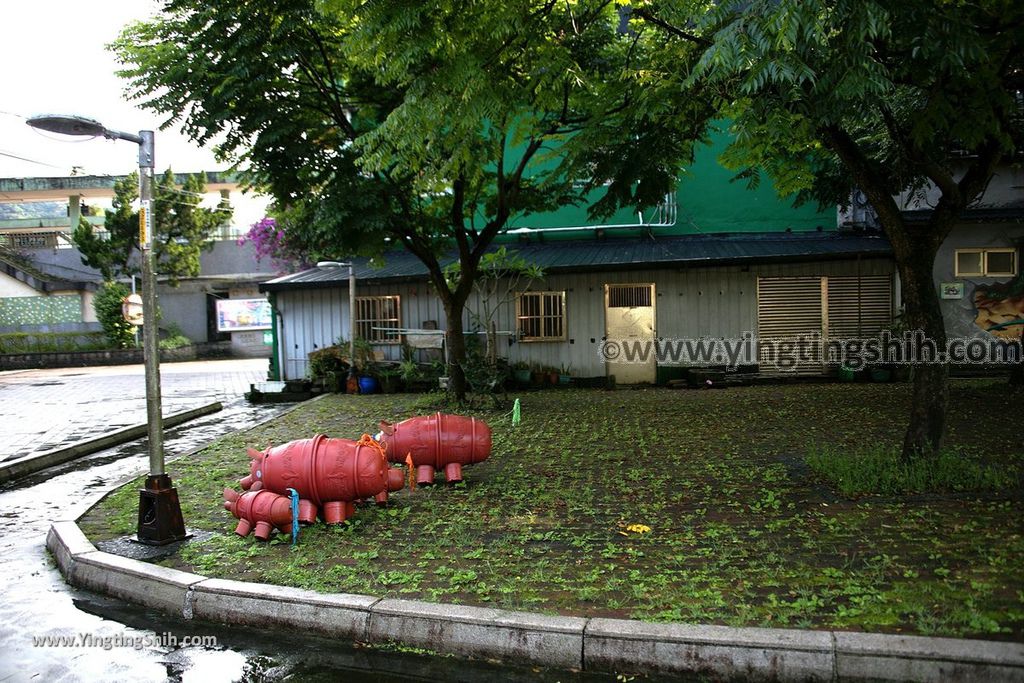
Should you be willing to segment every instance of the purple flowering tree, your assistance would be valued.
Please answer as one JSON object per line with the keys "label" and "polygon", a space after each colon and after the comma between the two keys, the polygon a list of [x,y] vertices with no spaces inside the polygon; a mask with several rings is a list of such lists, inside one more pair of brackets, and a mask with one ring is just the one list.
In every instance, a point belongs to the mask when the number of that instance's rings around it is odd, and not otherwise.
{"label": "purple flowering tree", "polygon": [[254,246],[257,262],[268,259],[275,270],[281,273],[293,272],[307,268],[311,266],[302,253],[288,242],[284,229],[278,225],[276,219],[269,217],[265,217],[252,225],[247,234],[238,240],[239,246],[251,242]]}

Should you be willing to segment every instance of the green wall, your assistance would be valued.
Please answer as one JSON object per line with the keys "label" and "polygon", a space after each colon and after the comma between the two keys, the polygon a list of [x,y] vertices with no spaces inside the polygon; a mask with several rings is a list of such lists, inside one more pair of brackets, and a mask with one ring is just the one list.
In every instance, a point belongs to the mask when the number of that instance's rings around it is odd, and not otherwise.
{"label": "green wall", "polygon": [[[711,135],[711,144],[697,150],[694,164],[682,178],[677,189],[677,213],[674,228],[655,228],[658,235],[676,235],[750,232],[815,231],[819,226],[824,230],[836,229],[836,212],[834,208],[820,212],[813,203],[794,209],[791,198],[780,198],[766,177],[755,191],[748,189],[745,181],[730,182],[735,172],[726,169],[716,160],[727,146],[730,136],[722,131]],[[510,221],[509,229],[524,228],[538,229],[595,225],[586,215],[586,207],[564,207],[555,212],[516,217]],[[621,211],[595,226],[638,223],[637,215],[631,211]],[[581,238],[589,232],[564,233],[550,237]],[[647,210],[644,217],[652,217],[655,211]]]}

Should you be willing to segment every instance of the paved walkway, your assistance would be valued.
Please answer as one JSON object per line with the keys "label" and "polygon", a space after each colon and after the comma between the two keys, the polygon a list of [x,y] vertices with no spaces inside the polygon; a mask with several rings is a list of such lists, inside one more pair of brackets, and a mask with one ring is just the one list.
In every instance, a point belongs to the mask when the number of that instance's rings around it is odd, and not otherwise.
{"label": "paved walkway", "polygon": [[[43,452],[105,434],[113,430],[146,422],[144,369],[142,365],[129,365],[0,372],[0,461]],[[267,359],[243,359],[161,364],[162,409],[165,415],[190,409],[216,401],[226,402],[240,397],[252,383],[265,380],[268,364]]]}

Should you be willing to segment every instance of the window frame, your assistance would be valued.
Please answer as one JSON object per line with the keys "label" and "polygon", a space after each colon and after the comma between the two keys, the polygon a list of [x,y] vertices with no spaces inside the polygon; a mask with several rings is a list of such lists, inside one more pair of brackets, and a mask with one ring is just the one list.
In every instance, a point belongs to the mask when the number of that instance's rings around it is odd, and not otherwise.
{"label": "window frame", "polygon": [[[549,342],[563,342],[568,339],[567,330],[567,313],[566,290],[543,290],[541,291],[524,291],[516,293],[516,327],[517,339],[524,343]],[[523,324],[524,320],[537,320],[541,332],[543,332],[545,320],[560,320],[561,335],[556,336],[527,336],[524,332]],[[538,297],[540,313],[535,315],[524,313],[524,297]],[[557,297],[559,308],[557,315],[549,315],[544,313],[544,304],[547,297]]]}
{"label": "window frame", "polygon": [[[1019,258],[1016,247],[1000,247],[998,248],[962,248],[954,250],[954,277],[1011,277],[1016,276],[1019,270]],[[1013,266],[1010,272],[1000,271],[991,271],[989,267],[989,253],[996,254],[1010,254],[1013,261]],[[960,266],[960,254],[976,253],[980,255],[981,271],[977,272],[961,271]]]}
{"label": "window frame", "polygon": [[[993,248],[993,249],[984,249],[983,266],[987,277],[1012,277],[1017,275],[1018,267],[1018,257],[1017,250],[1013,248]],[[1008,272],[998,272],[992,271],[989,266],[989,253],[1010,254],[1012,261],[1012,269]]]}
{"label": "window frame", "polygon": [[[394,338],[383,338],[390,333],[383,330],[374,330],[373,327],[384,327],[383,323],[395,322],[394,329],[402,329],[401,295],[366,295],[364,296],[356,296],[355,326],[357,338],[365,340],[372,344],[400,344],[402,340],[402,335],[399,331],[394,333]],[[382,318],[382,310],[379,303],[393,299],[396,314],[395,318]],[[369,301],[374,303],[373,317],[363,317],[364,307]],[[363,335],[364,328],[371,334],[367,337]],[[374,336],[379,334],[381,338]]]}

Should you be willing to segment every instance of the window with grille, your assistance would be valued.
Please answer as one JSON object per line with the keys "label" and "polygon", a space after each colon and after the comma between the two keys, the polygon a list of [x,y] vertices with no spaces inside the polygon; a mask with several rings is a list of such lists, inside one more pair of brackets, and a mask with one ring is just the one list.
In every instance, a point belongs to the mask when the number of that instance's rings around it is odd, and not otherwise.
{"label": "window with grille", "polygon": [[400,343],[400,335],[398,331],[401,327],[400,302],[400,297],[396,295],[389,296],[369,296],[356,298],[356,333],[358,338],[377,343]]}
{"label": "window with grille", "polygon": [[613,308],[621,308],[648,307],[652,306],[651,294],[653,288],[649,285],[628,285],[608,284],[608,307]]}
{"label": "window with grille", "polygon": [[517,296],[517,322],[520,341],[560,341],[566,339],[565,307],[565,292],[547,292],[523,292]]}
{"label": "window with grille", "polygon": [[1015,249],[1009,248],[1001,248],[997,249],[958,249],[955,253],[955,276],[959,277],[970,276],[991,277],[1012,276],[1017,274],[1017,254]]}

